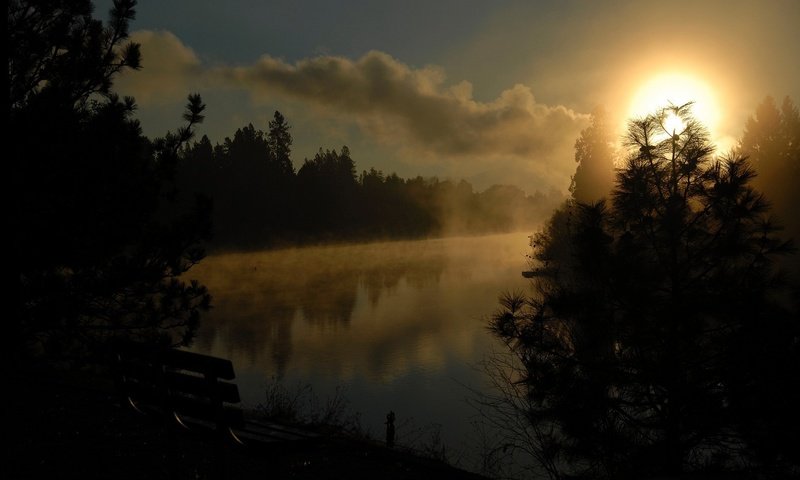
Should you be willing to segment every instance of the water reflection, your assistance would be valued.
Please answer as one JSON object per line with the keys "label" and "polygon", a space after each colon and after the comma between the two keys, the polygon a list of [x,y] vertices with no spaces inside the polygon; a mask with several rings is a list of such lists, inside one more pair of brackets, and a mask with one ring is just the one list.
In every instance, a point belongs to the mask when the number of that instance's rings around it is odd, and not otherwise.
{"label": "water reflection", "polygon": [[489,388],[479,370],[474,367],[490,349],[499,348],[498,341],[486,332],[486,318],[495,308],[499,291],[526,288],[528,284],[520,274],[525,265],[528,232],[497,236],[320,247],[212,256],[191,272],[211,290],[215,307],[203,320],[194,350],[233,360],[243,401],[253,406],[264,401],[264,386],[271,377],[283,378],[286,385],[311,385],[323,399],[343,386],[354,411],[362,413],[363,426],[373,432],[382,432],[387,411],[394,410],[402,421],[412,418],[420,425],[440,424],[447,448],[470,444],[472,410],[463,400],[473,390]]}
{"label": "water reflection", "polygon": [[[354,312],[361,303],[377,315],[382,298],[393,296],[400,285],[418,291],[438,283],[450,257],[443,242],[397,242],[362,245],[318,247],[254,253],[242,253],[211,256],[193,271],[209,288],[214,297],[214,310],[205,318],[195,348],[209,352],[223,347],[226,356],[243,360],[247,363],[265,366],[272,364],[275,376],[282,377],[295,349],[294,334],[303,332],[304,355],[308,356],[310,344],[319,334],[334,342],[347,340],[352,345],[353,338],[341,332],[350,327]],[[407,343],[421,325],[390,332],[373,330],[367,325],[367,339],[373,346],[373,358],[364,360],[385,366],[389,360],[384,357],[397,350],[393,343]],[[383,318],[381,324],[396,323]]]}

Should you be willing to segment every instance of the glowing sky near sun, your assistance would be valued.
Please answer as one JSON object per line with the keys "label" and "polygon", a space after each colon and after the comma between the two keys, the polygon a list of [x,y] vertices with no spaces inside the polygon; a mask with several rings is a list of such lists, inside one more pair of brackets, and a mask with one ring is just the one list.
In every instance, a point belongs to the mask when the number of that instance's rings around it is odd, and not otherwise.
{"label": "glowing sky near sun", "polygon": [[[679,106],[691,103],[693,116],[703,123],[709,131],[712,139],[722,152],[732,146],[732,140],[725,135],[720,129],[720,116],[727,111],[719,97],[719,93],[713,89],[708,81],[688,73],[675,73],[671,72],[654,75],[644,80],[636,91],[631,95],[629,105],[626,112],[626,118],[638,117],[650,114],[668,105]],[[682,128],[679,120],[673,116],[667,130],[678,129]]]}
{"label": "glowing sky near sun", "polygon": [[[515,1],[444,0],[435,2],[353,0],[342,2],[307,0],[204,2],[177,0],[168,2],[141,2],[132,30],[143,51],[143,71],[122,76],[117,83],[119,93],[135,95],[139,104],[138,114],[147,135],[159,135],[178,126],[186,92],[200,92],[208,106],[206,121],[199,131],[218,143],[249,122],[263,130],[277,108],[290,120],[295,141],[293,155],[296,166],[319,149],[348,145],[359,169],[376,168],[408,177],[418,175],[468,179],[480,190],[493,183],[513,183],[528,191],[566,190],[574,170],[573,145],[594,106],[603,105],[620,132],[626,119],[669,101],[679,104],[694,100],[696,117],[706,123],[721,151],[734,146],[747,118],[765,96],[800,98],[800,2],[794,0],[738,1]],[[98,1],[96,16],[103,17],[111,0]]]}
{"label": "glowing sky near sun", "polygon": [[715,94],[707,83],[701,79],[695,78],[688,74],[672,73],[656,75],[644,81],[636,92],[631,96],[630,105],[627,110],[628,116],[638,116],[645,115],[667,105],[679,106],[693,101],[692,108],[694,115],[710,129],[716,128],[719,120],[720,106]]}

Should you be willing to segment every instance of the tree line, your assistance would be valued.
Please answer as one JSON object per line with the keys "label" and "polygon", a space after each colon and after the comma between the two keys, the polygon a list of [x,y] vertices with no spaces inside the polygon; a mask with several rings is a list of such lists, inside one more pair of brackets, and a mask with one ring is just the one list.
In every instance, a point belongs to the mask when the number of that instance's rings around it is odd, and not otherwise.
{"label": "tree line", "polygon": [[216,248],[257,248],[276,245],[333,240],[353,240],[426,237],[448,234],[473,234],[511,231],[516,228],[531,228],[543,219],[562,198],[558,193],[528,195],[519,188],[508,185],[496,185],[477,193],[469,182],[417,177],[407,179],[372,168],[359,173],[349,148],[319,150],[311,159],[305,158],[296,173],[291,158],[292,138],[289,125],[283,115],[276,111],[265,132],[250,124],[236,130],[235,134],[214,146],[206,135],[182,151],[178,172],[179,189],[185,194],[200,194],[212,200],[214,233],[212,246]]}

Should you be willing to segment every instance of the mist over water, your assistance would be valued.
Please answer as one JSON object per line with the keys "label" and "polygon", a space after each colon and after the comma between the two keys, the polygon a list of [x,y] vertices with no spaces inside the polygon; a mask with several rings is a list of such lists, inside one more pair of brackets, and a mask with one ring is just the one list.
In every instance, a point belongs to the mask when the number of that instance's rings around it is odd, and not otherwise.
{"label": "mist over water", "polygon": [[526,264],[527,232],[501,235],[315,247],[210,256],[191,271],[213,294],[214,308],[205,316],[193,350],[233,359],[244,401],[252,407],[264,401],[264,387],[272,378],[281,380],[288,386],[310,384],[322,399],[342,386],[354,409],[362,414],[362,424],[378,437],[382,435],[383,417],[391,409],[398,413],[398,422],[412,418],[417,426],[441,424],[443,440],[449,449],[468,448],[470,407],[463,401],[471,388],[484,389],[484,382],[476,365],[498,342],[486,331],[486,316],[494,311],[500,291],[527,288],[527,284],[520,274]]}

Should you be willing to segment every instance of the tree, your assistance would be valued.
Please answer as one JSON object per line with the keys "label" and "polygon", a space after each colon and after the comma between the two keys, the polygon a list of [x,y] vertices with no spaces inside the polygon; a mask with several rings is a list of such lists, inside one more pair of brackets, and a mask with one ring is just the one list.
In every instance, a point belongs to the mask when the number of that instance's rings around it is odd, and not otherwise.
{"label": "tree", "polygon": [[299,227],[311,232],[318,230],[325,232],[346,232],[352,228],[356,209],[356,193],[358,188],[355,164],[351,157],[348,146],[343,146],[340,153],[335,150],[323,150],[321,147],[312,160],[306,159],[298,172],[298,188],[301,193],[301,210],[307,223]]}
{"label": "tree", "polygon": [[606,124],[606,116],[603,108],[596,108],[591,114],[591,125],[582,131],[580,136],[575,145],[575,160],[578,164],[570,186],[570,191],[574,200],[585,203],[594,202],[607,196],[611,192],[614,182],[614,171],[612,139]]}
{"label": "tree", "polygon": [[800,202],[800,194],[797,187],[800,182],[800,112],[788,96],[784,99],[779,110],[772,96],[767,96],[757,108],[755,114],[747,120],[739,148],[743,155],[749,156],[758,174],[753,184],[766,194],[773,206],[773,211],[786,226],[789,234],[796,239],[800,238],[800,223],[797,219],[797,206]]}
{"label": "tree", "polygon": [[[264,132],[249,124],[236,130],[232,138],[226,137],[221,145],[213,151],[215,169],[212,174],[213,179],[209,193],[214,202],[214,215],[215,241],[238,246],[248,246],[259,245],[264,240],[272,226],[272,214],[275,206],[269,198],[275,178],[267,136]],[[192,159],[187,157],[184,162],[187,166],[186,171],[198,166],[189,166],[188,162]]]}
{"label": "tree", "polygon": [[209,138],[204,134],[200,140],[195,142],[190,146],[185,147],[180,155],[177,174],[179,182],[179,189],[185,192],[190,192],[209,196],[214,186],[216,178],[219,174],[219,166],[215,159],[214,148]]}
{"label": "tree", "polygon": [[140,125],[132,116],[136,106],[132,97],[121,100],[112,91],[113,76],[124,68],[139,68],[139,45],[125,42],[134,13],[135,0],[115,0],[107,26],[91,18],[91,2],[54,0],[45,2],[9,1],[9,87],[10,182],[19,193],[11,230],[14,264],[19,281],[13,335],[15,349],[66,354],[115,336],[129,336],[186,345],[196,331],[200,313],[209,307],[210,298],[204,286],[181,277],[204,256],[201,242],[209,231],[207,202],[192,202],[188,210],[177,210],[174,177],[179,149],[192,138],[193,126],[202,121],[204,106],[198,95],[189,95],[184,127],[151,142],[142,135]]}
{"label": "tree", "polygon": [[[793,407],[800,399],[791,386],[799,372],[797,305],[786,295],[773,260],[792,247],[779,239],[765,215],[769,209],[762,195],[749,185],[755,174],[744,157],[732,156],[716,159],[705,128],[690,116],[690,105],[670,107],[630,122],[627,135],[627,156],[617,178],[610,203],[577,204],[569,221],[556,217],[536,237],[535,295],[507,294],[490,327],[505,342],[516,360],[518,376],[501,377],[522,386],[522,396],[510,399],[515,411],[527,421],[528,449],[551,478],[642,478],[702,471],[746,471],[755,467],[772,474],[798,472],[797,455],[790,450],[790,435],[798,428],[798,416]],[[676,116],[683,125],[669,132],[667,125],[669,116]]]}
{"label": "tree", "polygon": [[272,159],[275,164],[278,175],[282,177],[290,177],[294,175],[294,168],[290,157],[292,141],[291,135],[289,132],[290,127],[283,116],[279,111],[275,111],[273,120],[269,122],[268,144]]}
{"label": "tree", "polygon": [[77,105],[84,107],[94,94],[108,95],[111,89],[113,76],[124,68],[139,69],[141,56],[138,44],[131,42],[121,44],[128,38],[128,24],[135,16],[135,0],[117,1],[110,13],[110,21],[106,28],[100,22],[91,18],[92,4],[87,0],[78,1],[54,0],[43,2],[24,0],[10,0],[8,4],[8,25],[9,45],[15,46],[8,51],[9,73],[9,107],[14,111],[41,99],[58,100],[70,106]]}

